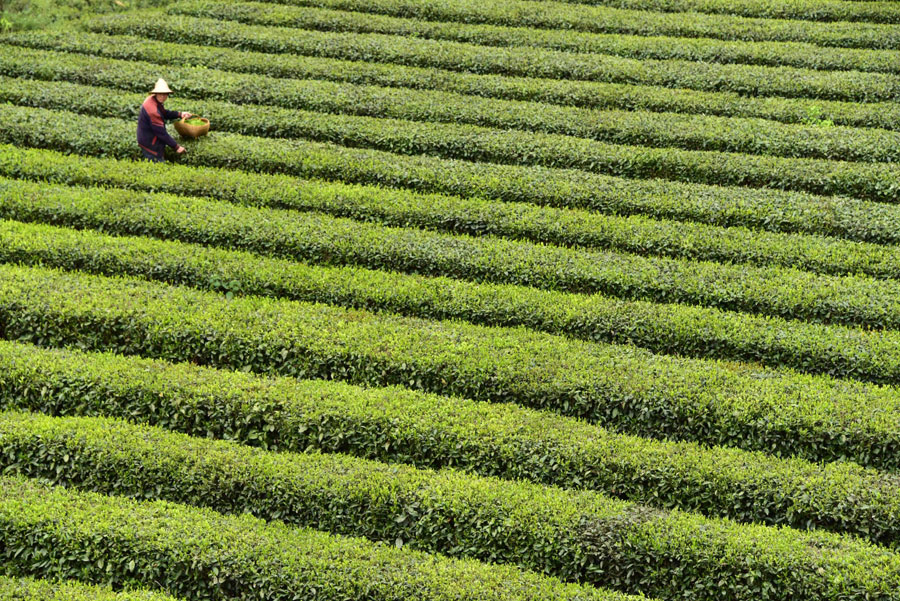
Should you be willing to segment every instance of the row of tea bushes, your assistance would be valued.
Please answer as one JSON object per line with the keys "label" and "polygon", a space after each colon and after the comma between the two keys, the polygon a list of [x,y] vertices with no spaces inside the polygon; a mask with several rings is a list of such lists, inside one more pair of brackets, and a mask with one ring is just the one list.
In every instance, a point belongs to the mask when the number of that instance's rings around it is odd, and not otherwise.
{"label": "row of tea bushes", "polygon": [[[88,585],[72,581],[59,581],[37,580],[30,578],[5,576],[0,574],[0,599],[7,601],[174,601],[170,596],[143,590],[129,590],[117,592],[105,587]],[[5,566],[8,570],[14,566]]]}
{"label": "row of tea bushes", "polygon": [[[609,5],[592,7],[567,5],[558,3],[505,0],[488,4],[471,0],[449,2],[437,0],[277,0],[277,3],[373,13],[424,20],[490,24],[504,26],[652,36],[702,37],[730,40],[807,42],[827,46],[895,49],[899,46],[900,29],[890,23],[900,23],[892,16],[884,19],[872,18],[877,13],[897,15],[899,11],[888,2],[869,2],[855,6],[850,2],[821,2],[805,0],[806,7],[814,4],[818,14],[829,13],[839,21],[858,21],[873,20],[877,23],[853,22],[822,23],[797,20],[749,19],[722,15],[705,15],[696,0],[675,0],[685,5],[677,8],[670,3],[667,11],[658,0],[637,0],[643,5],[637,6],[634,0],[604,0],[588,3]],[[746,6],[749,0],[737,2],[718,0],[719,7]],[[767,1],[766,6],[798,6],[798,1],[773,3]],[[864,19],[861,14],[851,15],[855,11],[868,11]]]}
{"label": "row of tea bushes", "polygon": [[822,373],[884,383],[900,383],[900,337],[894,331],[874,333],[838,327],[828,327],[687,306],[624,301],[593,295],[589,297],[512,286],[477,284],[444,278],[427,278],[354,268],[326,268],[262,258],[250,253],[226,251],[176,243],[107,236],[52,227],[0,222],[0,258],[8,262],[53,267],[107,275],[126,275],[233,294],[253,294],[398,313],[428,319],[460,319],[483,325],[520,326],[591,341],[634,344],[659,352],[686,356],[755,361],[775,367],[789,366],[810,373]]}
{"label": "row of tea bushes", "polygon": [[[289,79],[316,79],[339,82],[449,92],[489,98],[539,102],[567,106],[688,113],[761,118],[791,123],[805,122],[812,115],[819,115],[839,125],[882,128],[893,130],[900,128],[900,106],[895,102],[847,102],[813,99],[769,97],[753,97],[731,92],[707,92],[636,85],[510,77],[418,68],[405,66],[283,54],[265,54],[240,50],[163,42],[132,36],[108,36],[86,32],[73,36],[58,32],[46,31],[0,35],[2,43],[73,53],[166,64],[175,69],[181,64]],[[186,80],[177,81],[180,88],[189,84]]]}
{"label": "row of tea bushes", "polygon": [[467,599],[493,601],[536,599],[561,600],[627,600],[623,595],[559,581],[505,566],[490,566],[470,560],[454,560],[351,538],[338,537],[307,529],[292,528],[278,522],[268,523],[248,515],[233,516],[164,502],[152,503],[56,488],[21,478],[0,477],[0,564],[11,565],[17,572],[79,578],[91,582],[150,586],[187,599],[256,598],[280,600],[312,598],[324,601],[385,601],[412,597],[431,601]]}
{"label": "row of tea bushes", "polygon": [[436,472],[333,455],[313,454],[278,454],[221,441],[212,441],[101,418],[59,418],[7,412],[0,415],[0,462],[6,474],[20,474],[79,489],[142,499],[153,498],[205,507],[228,514],[249,513],[264,519],[378,541],[395,542],[423,551],[513,565],[564,580],[663,597],[678,589],[701,601],[720,599],[723,589],[735,600],[783,599],[786,593],[798,600],[900,598],[900,556],[856,540],[820,532],[810,533],[737,524],[678,512],[668,513],[586,492],[575,492],[467,475],[447,470]]}
{"label": "row of tea bushes", "polygon": [[258,297],[233,297],[155,283],[0,265],[0,333],[7,338],[54,346],[74,345],[91,350],[105,350],[270,374],[345,380],[351,383],[382,386],[400,384],[410,388],[495,402],[512,402],[584,418],[646,437],[692,440],[820,460],[843,458],[878,467],[895,465],[899,456],[897,393],[893,389],[741,364],[654,355],[638,348],[589,343],[522,329],[490,328],[455,322],[442,322]]}
{"label": "row of tea bushes", "polygon": [[576,0],[574,2],[590,5],[614,6],[628,9],[673,12],[682,11],[750,17],[809,20],[814,21],[868,21],[880,23],[900,23],[900,9],[887,3],[852,0],[793,0],[789,2],[757,0]]}
{"label": "row of tea bushes", "polygon": [[[526,241],[592,249],[612,249],[639,254],[752,265],[789,267],[826,275],[865,275],[888,279],[900,279],[900,257],[895,246],[848,242],[826,237],[767,233],[740,228],[727,228],[633,216],[629,217],[610,216],[579,210],[563,210],[520,203],[503,203],[436,195],[424,195],[409,191],[320,182],[280,176],[218,170],[216,177],[196,178],[196,169],[183,165],[167,166],[163,182],[158,168],[139,163],[48,154],[11,148],[5,160],[0,159],[0,178],[5,175],[39,181],[121,188],[138,191],[173,191],[250,206],[313,211],[385,225],[482,236],[491,235]],[[33,187],[7,182],[7,194]],[[76,174],[70,170],[84,165],[85,169]],[[8,213],[13,218],[22,218],[22,213]]]}
{"label": "row of tea bushes", "polygon": [[[485,234],[572,246],[624,249],[633,252],[745,263],[793,265],[808,270],[826,273],[886,273],[875,267],[880,260],[868,259],[858,263],[851,259],[858,252],[876,252],[872,247],[854,247],[819,237],[767,236],[763,232],[800,232],[884,244],[900,244],[900,206],[861,201],[844,197],[818,197],[779,191],[713,187],[646,180],[622,180],[593,176],[584,184],[569,181],[556,192],[530,198],[541,207],[511,200],[485,180],[482,187],[455,188],[466,197],[420,193],[410,190],[309,180],[278,174],[265,174],[205,167],[203,177],[191,166],[63,154],[57,151],[0,144],[0,175],[73,185],[92,185],[215,198],[244,205],[316,211],[389,225],[481,235]],[[840,249],[826,258],[822,248]],[[574,207],[585,207],[605,213],[593,213]],[[456,182],[466,178],[456,172]],[[744,228],[763,230],[751,233]]]}
{"label": "row of tea bushes", "polygon": [[2,180],[2,217],[188,242],[255,252],[274,257],[330,265],[357,265],[363,267],[586,294],[599,293],[632,299],[694,304],[797,319],[900,329],[900,307],[897,282],[860,277],[825,276],[776,267],[761,268],[576,249],[493,238],[446,234],[353,221],[312,212],[302,213],[275,209],[237,206],[226,202],[200,198],[119,190],[55,186],[25,181]]}
{"label": "row of tea bushes", "polygon": [[364,61],[497,75],[638,84],[709,91],[729,91],[747,95],[793,97],[866,102],[900,100],[900,75],[855,71],[850,78],[846,72],[746,65],[732,65],[673,60],[638,60],[607,55],[584,54],[534,48],[504,48],[377,34],[336,33],[250,25],[188,16],[170,15],[164,21],[148,20],[142,15],[116,15],[89,20],[84,25],[88,31],[111,34],[124,34],[164,41],[277,53],[308,55],[354,61]]}
{"label": "row of tea bushes", "polygon": [[174,364],[132,357],[35,347],[11,342],[0,342],[0,407],[55,414],[117,417],[155,425],[194,436],[222,438],[274,451],[321,451],[347,453],[375,460],[406,463],[425,468],[455,467],[471,473],[579,489],[596,490],[634,501],[751,522],[807,528],[813,527],[854,534],[897,549],[900,536],[896,477],[841,460],[824,465],[725,448],[659,441],[613,433],[583,422],[510,405],[483,403],[395,388],[362,388],[331,381],[264,378],[238,371],[220,371],[189,364]]}
{"label": "row of tea bushes", "polygon": [[[189,67],[167,69],[170,81],[179,82],[179,98],[188,97],[197,112],[215,115],[217,128],[246,133],[295,134],[315,137],[320,135],[291,125],[298,117],[304,122],[315,120],[317,116],[291,113],[300,110],[415,121],[464,124],[572,136],[614,143],[783,156],[873,162],[894,162],[900,158],[900,132],[867,128],[826,128],[778,123],[767,120],[635,111],[604,111],[474,97],[440,92],[353,85],[313,80],[296,81]],[[0,45],[0,70],[3,94],[0,101],[63,108],[74,103],[82,110],[132,116],[135,98],[116,108],[112,88],[145,95],[143,74],[156,66],[149,63],[98,58]],[[284,108],[271,110],[264,127],[232,105],[259,104]],[[83,85],[78,88],[45,82],[67,82]]]}
{"label": "row of tea bushes", "polygon": [[[580,177],[571,171],[586,171],[632,178],[664,178],[675,181],[772,187],[828,195],[848,195],[867,200],[896,203],[900,189],[900,173],[894,165],[885,163],[859,163],[618,145],[564,136],[490,129],[477,126],[416,122],[294,111],[275,121],[271,115],[288,109],[258,108],[229,104],[228,113],[219,120],[245,133],[202,138],[189,145],[205,165],[332,179],[332,175],[311,169],[310,161],[290,160],[297,154],[316,146],[304,140],[266,138],[265,143],[252,135],[301,136],[344,146],[334,150],[355,156],[372,155],[372,151],[392,152],[391,161],[398,160],[397,154],[410,156],[406,164],[428,163],[450,158],[468,162],[461,169],[500,171],[520,169],[534,179],[544,179],[544,174],[534,168],[567,169],[573,179]],[[96,142],[97,133],[77,139],[57,129],[57,125],[69,132],[73,121],[122,139],[111,147],[126,147],[126,139],[133,140],[134,121],[81,116],[44,109],[10,106],[0,116],[1,142],[73,151]],[[82,110],[96,114],[108,111],[135,113],[139,96],[112,92],[96,93],[96,98],[66,97],[65,93],[50,97],[23,98],[23,102]],[[227,153],[210,162],[208,150],[223,148],[239,139],[262,148]],[[342,174],[342,181],[394,185],[391,181],[364,179]],[[30,119],[40,118],[42,131],[35,131]],[[137,147],[132,141],[125,156],[134,156]],[[456,193],[454,189],[425,189],[431,191]],[[513,191],[513,200],[522,201],[523,194]],[[216,106],[194,100],[192,106]],[[123,156],[112,149],[106,155]],[[331,173],[342,166],[330,164]]]}
{"label": "row of tea bushes", "polygon": [[[470,197],[564,207],[597,209],[607,212],[637,212],[635,205],[657,212],[656,203],[664,203],[666,213],[676,212],[680,202],[688,206],[681,211],[689,219],[703,211],[711,195],[720,203],[732,201],[740,206],[726,209],[727,219],[737,219],[761,205],[777,214],[764,214],[758,218],[764,224],[783,224],[793,212],[795,221],[816,219],[816,201],[828,206],[828,199],[769,191],[757,191],[639,180],[623,181],[581,171],[454,161],[425,156],[404,156],[372,150],[352,149],[335,145],[296,141],[265,139],[218,132],[214,139],[204,138],[191,145],[192,153],[186,157],[174,157],[206,166],[237,167],[251,171],[291,173],[295,175],[404,188]],[[100,119],[64,112],[8,105],[0,115],[0,141],[10,144],[56,149],[70,153],[133,158],[137,153],[133,140],[133,124],[117,119]],[[75,138],[69,135],[71,122],[93,134]],[[711,220],[722,221],[720,210],[706,209],[705,214],[714,216]],[[850,202],[851,206],[870,207],[877,211],[877,205]],[[808,206],[797,214],[796,201]],[[845,199],[833,199],[840,206],[846,206]],[[827,220],[820,205],[818,211],[823,221]],[[833,218],[843,222],[842,214]],[[721,201],[718,194],[728,195]]]}
{"label": "row of tea bushes", "polygon": [[673,59],[705,62],[784,66],[822,70],[849,70],[900,73],[900,51],[888,50],[829,48],[811,44],[771,42],[750,42],[695,38],[582,33],[569,30],[536,29],[478,24],[419,20],[374,14],[305,7],[281,6],[263,2],[228,2],[204,0],[187,0],[168,6],[167,13],[241,22],[247,24],[341,32],[372,33],[399,35],[500,47],[533,47],[584,53],[608,54],[637,59],[669,60]]}

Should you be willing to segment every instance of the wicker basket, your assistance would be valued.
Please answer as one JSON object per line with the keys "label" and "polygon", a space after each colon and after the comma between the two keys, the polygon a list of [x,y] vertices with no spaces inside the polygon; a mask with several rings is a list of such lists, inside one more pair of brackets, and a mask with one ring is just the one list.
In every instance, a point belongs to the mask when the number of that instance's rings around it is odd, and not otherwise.
{"label": "wicker basket", "polygon": [[[185,137],[196,138],[207,134],[209,130],[210,124],[208,118],[198,118],[204,122],[202,125],[192,125],[185,123],[183,118],[173,123],[176,130],[180,135]],[[190,117],[194,119],[198,117]]]}

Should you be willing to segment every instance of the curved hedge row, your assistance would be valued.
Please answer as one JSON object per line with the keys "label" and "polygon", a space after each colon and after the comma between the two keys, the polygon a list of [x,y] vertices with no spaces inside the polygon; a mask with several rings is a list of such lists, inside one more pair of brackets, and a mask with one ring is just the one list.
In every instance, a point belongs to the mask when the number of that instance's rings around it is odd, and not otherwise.
{"label": "curved hedge row", "polygon": [[608,294],[632,299],[696,304],[799,319],[900,329],[899,283],[856,277],[819,276],[790,269],[749,267],[630,255],[605,251],[588,251],[491,238],[479,238],[381,226],[318,214],[237,206],[227,203],[196,198],[113,190],[51,186],[39,183],[3,181],[1,217],[203,244],[260,253],[272,257],[334,265],[357,265],[370,268],[532,287],[567,292]]}
{"label": "curved hedge row", "polygon": [[693,440],[821,460],[848,459],[875,466],[896,468],[900,452],[900,412],[895,389],[740,364],[660,356],[637,348],[587,343],[522,329],[488,328],[453,322],[438,322],[256,297],[236,297],[227,302],[222,295],[152,283],[0,265],[0,336],[54,346],[74,344],[86,349],[99,349],[271,374],[343,380],[377,386],[401,384],[411,388],[496,402],[512,402],[581,417],[625,431],[657,438]]}
{"label": "curved hedge row", "polygon": [[[110,186],[139,191],[173,191],[250,206],[313,211],[391,226],[467,234],[475,236],[496,235],[513,239],[592,249],[614,249],[638,254],[768,266],[790,267],[827,275],[869,275],[877,278],[900,279],[900,256],[894,246],[855,243],[814,236],[774,234],[750,231],[744,228],[722,228],[690,223],[654,220],[638,216],[624,217],[603,215],[573,209],[562,210],[519,203],[501,203],[386,189],[220,170],[216,170],[216,177],[197,179],[192,168],[180,165],[165,166],[164,176],[159,168],[140,163],[45,154],[8,148],[10,154],[0,161],[0,180],[8,187],[5,193],[11,195],[15,189],[28,190],[27,184],[3,181],[5,175],[71,185]],[[21,213],[6,213],[16,219]]]}
{"label": "curved hedge row", "polygon": [[[404,90],[317,81],[296,81],[194,68],[168,68],[168,78],[179,85],[179,99],[192,98],[198,113],[216,115],[215,128],[248,133],[290,135],[299,116],[304,123],[320,117],[294,113],[299,110],[429,122],[454,123],[573,136],[614,143],[702,150],[713,150],[789,157],[823,158],[846,161],[893,162],[900,159],[900,132],[872,129],[826,128],[776,123],[767,120],[631,111],[604,111],[482,98],[431,91]],[[4,52],[0,57],[1,91],[0,101],[60,108],[76,105],[80,111],[106,112],[131,117],[134,110],[131,104],[115,108],[111,91],[96,87],[114,88],[144,95],[143,75],[154,66],[150,63],[103,59],[0,45]],[[210,100],[226,101],[230,103],[274,105],[290,111],[271,109],[265,126],[225,105]],[[91,87],[71,87],[8,76],[81,84]],[[322,136],[302,128],[296,133],[310,137]]]}
{"label": "curved hedge row", "polygon": [[195,17],[171,15],[164,20],[148,20],[145,15],[117,15],[92,19],[83,25],[90,31],[111,34],[128,34],[158,40],[277,53],[285,53],[443,69],[466,72],[516,76],[639,84],[710,91],[730,91],[746,95],[814,98],[862,102],[900,100],[900,75],[866,72],[825,71],[745,65],[728,65],[687,61],[636,60],[606,55],[582,55],[569,52],[529,48],[504,48],[376,34],[348,34],[248,25]]}
{"label": "curved hedge row", "polygon": [[751,360],[775,367],[791,367],[804,371],[900,385],[900,336],[894,331],[874,333],[838,327],[828,327],[680,305],[658,305],[654,303],[621,301],[596,295],[582,296],[519,287],[476,284],[443,278],[433,279],[352,268],[342,269],[310,267],[239,252],[211,250],[193,245],[116,238],[49,227],[0,222],[0,258],[8,262],[55,267],[108,275],[127,275],[233,294],[237,292],[391,312],[428,319],[460,319],[483,325],[520,326],[591,341],[635,344],[657,352],[717,359]]}
{"label": "curved hedge row", "polygon": [[883,23],[900,23],[900,10],[889,2],[883,2],[866,0],[794,0],[787,2],[776,0],[583,0],[563,0],[579,4],[610,6],[640,10],[665,11],[684,11],[754,17],[809,20],[814,21],[857,21]]}
{"label": "curved hedge row", "polygon": [[618,434],[579,421],[505,404],[495,405],[393,388],[360,388],[333,381],[264,378],[238,371],[219,371],[192,365],[69,350],[46,349],[0,341],[0,407],[40,411],[52,414],[118,417],[159,426],[194,436],[223,438],[274,451],[321,451],[347,453],[375,460],[409,463],[424,468],[454,467],[478,474],[578,489],[591,489],[659,507],[696,511],[742,521],[807,528],[813,527],[854,534],[896,549],[898,539],[897,478],[841,460],[824,465],[725,448],[658,441]]}
{"label": "curved hedge row", "polygon": [[[220,119],[249,134],[203,137],[188,144],[203,164],[306,176],[324,177],[296,156],[318,146],[302,140],[252,138],[252,134],[303,136],[363,149],[342,151],[356,157],[373,154],[370,148],[392,153],[391,161],[398,155],[414,155],[406,163],[434,162],[432,155],[477,163],[471,169],[497,171],[505,165],[524,170],[533,178],[544,179],[534,167],[587,170],[634,178],[665,178],[678,181],[780,188],[823,194],[845,194],[873,201],[900,203],[900,172],[893,164],[844,162],[617,145],[564,136],[497,130],[475,126],[415,122],[292,111],[281,120],[271,119],[271,114],[287,109],[261,109],[250,106],[228,105],[228,116]],[[73,139],[69,133],[73,122],[82,122],[85,130],[95,128],[117,139],[105,145],[123,150],[104,150],[107,156],[134,156],[137,147],[133,140],[134,122],[83,117],[47,110],[10,106],[0,114],[0,142],[69,150],[96,144],[95,135]],[[61,105],[93,113],[137,111],[136,95],[105,93],[94,98],[50,97],[23,98],[27,102],[42,105]],[[264,148],[245,149],[212,159],[208,150],[223,148],[238,140]],[[341,175],[343,181],[370,183],[389,183],[381,181]],[[40,118],[40,132],[28,122]],[[522,194],[516,194],[515,200],[522,200]]]}
{"label": "curved hedge row", "polygon": [[228,2],[204,0],[188,0],[175,3],[167,8],[167,13],[235,21],[247,24],[297,28],[325,31],[390,34],[502,47],[534,47],[585,53],[611,54],[628,58],[666,60],[676,59],[703,62],[785,66],[822,70],[851,70],[900,73],[900,52],[886,50],[830,48],[803,43],[726,41],[707,38],[629,36],[620,34],[604,34],[584,33],[568,30],[554,30],[421,20],[366,13],[293,6],[281,6],[263,2]]}
{"label": "curved hedge row", "polygon": [[[900,244],[900,207],[840,197],[817,197],[785,192],[595,177],[588,188],[570,180],[559,194],[522,198],[544,206],[506,200],[494,187],[454,189],[475,196],[463,197],[419,193],[409,190],[300,179],[279,174],[264,174],[205,167],[208,178],[196,178],[196,170],[186,165],[153,163],[65,154],[56,151],[0,145],[0,175],[73,185],[91,185],[209,197],[244,205],[316,211],[384,224],[481,235],[486,234],[571,246],[623,248],[627,251],[733,262],[788,264],[819,272],[867,271],[874,274],[873,263],[838,268],[854,254],[850,246],[838,243],[829,259],[804,243],[804,237],[766,236],[764,232],[802,232],[886,244]],[[830,241],[819,238],[808,241],[818,248],[830,247]],[[574,208],[585,207],[612,213],[608,216]],[[744,228],[757,228],[763,232],[745,233]],[[500,196],[501,202],[478,199]],[[457,183],[466,178],[456,174]],[[671,223],[668,219],[691,221]],[[642,214],[663,219],[643,218]]]}
{"label": "curved hedge row", "polygon": [[554,80],[475,74],[383,64],[282,54],[261,54],[247,51],[154,41],[132,36],[109,36],[84,32],[76,36],[49,31],[1,35],[0,41],[7,44],[123,59],[163,63],[173,68],[185,63],[210,68],[291,79],[321,79],[338,82],[452,92],[474,96],[593,108],[611,108],[765,118],[790,123],[802,123],[812,114],[818,114],[840,125],[882,128],[892,130],[900,129],[900,105],[895,102],[875,102],[863,103],[771,97],[751,97],[729,92],[707,92],[636,85]]}
{"label": "curved hedge row", "polygon": [[[507,0],[487,4],[476,0],[456,0],[452,3],[439,0],[276,0],[276,3],[375,13],[433,21],[450,21],[524,27],[652,36],[704,37],[730,40],[807,42],[825,46],[885,48],[894,49],[900,46],[900,28],[890,24],[854,22],[829,23],[734,17],[721,14],[707,15],[697,12],[698,0],[687,0],[688,14],[659,13],[663,6],[661,0],[641,0],[641,10],[631,10],[636,0],[601,0],[584,4],[607,4],[613,6],[567,6],[562,3]],[[886,2],[868,2],[867,7],[882,6],[895,15],[898,11]],[[845,16],[850,3],[840,2],[842,16],[837,21],[854,20]],[[769,6],[796,7],[798,1],[769,3]],[[736,2],[720,0],[719,5],[740,6],[748,1]],[[806,7],[813,3],[818,7],[826,3],[815,0],[805,0]]]}
{"label": "curved hedge row", "polygon": [[[884,230],[894,221],[894,208],[843,198],[826,199],[794,194],[649,181],[615,179],[585,172],[452,161],[423,156],[405,157],[377,151],[349,149],[327,144],[267,140],[218,132],[213,143],[208,138],[194,145],[186,161],[206,166],[239,167],[249,171],[288,172],[301,176],[407,188],[421,191],[552,206],[595,209],[615,213],[651,212],[691,219],[699,216],[715,223],[741,222],[748,216],[761,226],[776,229],[804,229],[819,216],[823,228],[840,228],[870,236],[865,215],[870,211],[885,220]],[[7,106],[0,114],[0,138],[2,142],[81,153],[128,158],[137,156],[130,125],[118,119],[99,119],[54,111]],[[69,124],[75,122],[94,134],[74,139],[69,135]],[[887,236],[877,227],[874,235]],[[711,198],[717,206],[709,208]]]}
{"label": "curved hedge row", "polygon": [[[228,514],[250,513],[260,518],[386,542],[399,541],[418,550],[509,564],[565,580],[664,597],[677,589],[697,600],[719,600],[724,589],[735,600],[784,599],[787,594],[798,600],[900,598],[900,555],[846,537],[743,525],[678,513],[667,513],[589,493],[579,493],[443,471],[433,472],[339,456],[316,454],[277,454],[228,442],[207,440],[101,418],[54,418],[17,413],[0,413],[0,462],[5,472],[44,479],[68,487],[141,499],[152,498],[207,507]],[[747,571],[757,576],[748,582]]]}
{"label": "curved hedge row", "polygon": [[0,575],[0,599],[12,601],[174,601],[171,597],[158,593],[140,590],[130,590],[117,592],[105,587],[87,585],[73,581],[58,581],[36,580],[29,578],[18,578]]}
{"label": "curved hedge row", "polygon": [[[0,477],[0,561],[20,573],[76,576],[83,580],[117,585],[141,583],[190,599],[259,598],[278,600],[313,598],[324,601],[384,601],[407,598],[435,601],[454,599],[502,601],[542,599],[565,600],[627,600],[624,595],[572,584],[503,566],[490,566],[470,560],[453,560],[357,539],[338,537],[307,529],[291,528],[279,522],[266,523],[249,515],[227,516],[211,511],[163,502],[147,502],[51,487],[21,478]],[[884,571],[889,564],[871,567]]]}

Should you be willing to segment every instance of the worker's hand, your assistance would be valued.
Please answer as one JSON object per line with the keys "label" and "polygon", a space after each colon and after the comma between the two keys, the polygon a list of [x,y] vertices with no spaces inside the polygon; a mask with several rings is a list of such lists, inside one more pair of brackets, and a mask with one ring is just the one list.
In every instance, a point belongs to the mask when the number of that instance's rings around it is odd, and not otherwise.
{"label": "worker's hand", "polygon": [[186,149],[183,147],[179,145],[178,147],[177,145],[176,152],[177,154],[181,154],[185,153]]}
{"label": "worker's hand", "polygon": [[193,116],[191,113],[187,112],[182,112],[181,114],[181,118],[183,119],[187,119]]}

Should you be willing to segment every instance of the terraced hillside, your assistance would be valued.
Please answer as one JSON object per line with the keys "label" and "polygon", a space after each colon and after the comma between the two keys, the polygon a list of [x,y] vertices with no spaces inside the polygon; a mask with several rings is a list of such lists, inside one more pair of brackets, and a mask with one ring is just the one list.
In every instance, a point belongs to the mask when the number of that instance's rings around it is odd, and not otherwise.
{"label": "terraced hillside", "polygon": [[[164,8],[85,18],[74,29],[0,34],[0,599],[473,600],[900,601],[900,2],[849,0],[322,0],[177,0]],[[210,117],[213,130],[164,164],[140,161],[134,128],[140,105],[159,76],[176,91],[166,106]]]}

